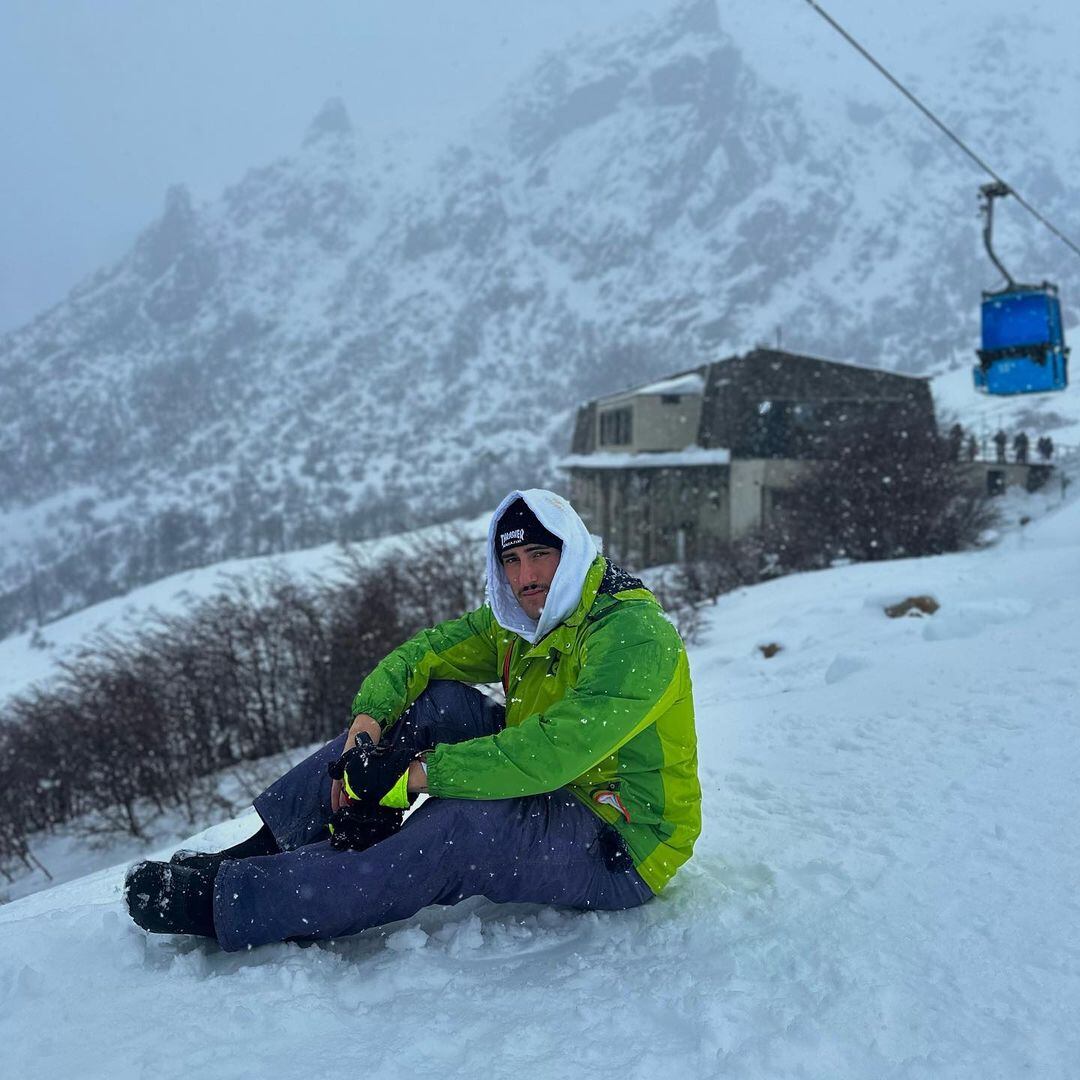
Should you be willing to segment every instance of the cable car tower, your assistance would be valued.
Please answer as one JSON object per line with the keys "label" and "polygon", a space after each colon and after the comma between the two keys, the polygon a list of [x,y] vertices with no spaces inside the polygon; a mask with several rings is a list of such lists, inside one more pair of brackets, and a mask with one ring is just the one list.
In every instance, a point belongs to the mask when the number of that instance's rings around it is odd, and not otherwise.
{"label": "cable car tower", "polygon": [[1069,348],[1065,345],[1057,286],[1045,281],[1040,285],[1019,284],[1011,276],[993,250],[992,241],[994,199],[1013,193],[1005,183],[997,181],[982,185],[980,206],[984,219],[983,239],[989,258],[1006,280],[1005,286],[997,291],[983,291],[981,310],[981,348],[976,351],[980,361],[973,371],[976,390],[1001,395],[1064,390],[1068,386],[1067,367]]}

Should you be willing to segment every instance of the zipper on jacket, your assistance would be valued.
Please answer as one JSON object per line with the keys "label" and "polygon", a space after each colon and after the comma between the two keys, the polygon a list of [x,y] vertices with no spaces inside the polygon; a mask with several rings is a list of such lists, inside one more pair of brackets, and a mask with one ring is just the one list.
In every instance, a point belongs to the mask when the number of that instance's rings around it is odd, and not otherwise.
{"label": "zipper on jacket", "polygon": [[505,654],[504,659],[502,677],[502,682],[504,693],[504,697],[508,699],[512,654],[515,640],[511,639]]}

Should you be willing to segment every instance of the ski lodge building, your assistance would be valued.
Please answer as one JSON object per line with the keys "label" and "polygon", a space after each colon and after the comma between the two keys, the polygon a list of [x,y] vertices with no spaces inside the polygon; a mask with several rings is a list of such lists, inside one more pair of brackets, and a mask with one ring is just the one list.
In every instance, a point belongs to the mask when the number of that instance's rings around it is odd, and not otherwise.
{"label": "ski lodge building", "polygon": [[570,475],[570,498],[592,532],[602,535],[607,555],[632,565],[644,566],[704,557],[714,545],[737,539],[766,524],[812,461],[821,458],[825,440],[844,425],[869,423],[917,437],[937,432],[928,379],[768,349],[757,349],[746,354],[712,362],[653,383],[598,398],[579,407],[570,455],[559,464]]}

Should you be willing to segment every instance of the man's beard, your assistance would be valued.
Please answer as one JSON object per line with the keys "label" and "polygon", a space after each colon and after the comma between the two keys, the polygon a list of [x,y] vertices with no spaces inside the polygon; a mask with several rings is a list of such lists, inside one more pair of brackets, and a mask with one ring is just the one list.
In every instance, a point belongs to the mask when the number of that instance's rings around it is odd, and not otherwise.
{"label": "man's beard", "polygon": [[534,603],[539,599],[539,604],[538,613],[542,612],[549,589],[545,587],[526,593],[521,593],[518,598],[523,608],[527,606],[527,603]]}

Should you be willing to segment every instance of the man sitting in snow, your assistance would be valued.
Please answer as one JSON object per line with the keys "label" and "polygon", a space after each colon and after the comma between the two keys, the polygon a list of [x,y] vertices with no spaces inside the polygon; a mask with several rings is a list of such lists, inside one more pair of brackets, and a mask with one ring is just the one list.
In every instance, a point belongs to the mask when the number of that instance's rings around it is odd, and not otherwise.
{"label": "man sitting in snow", "polygon": [[[566,500],[546,490],[512,492],[495,511],[489,531],[486,605],[420,633],[389,654],[364,681],[354,701],[350,729],[283,776],[254,802],[264,824],[257,834],[226,852],[175,854],[171,863],[142,862],[129,871],[125,893],[132,918],[147,931],[214,936],[227,951],[289,939],[335,938],[410,916],[428,904],[453,904],[476,894],[498,902],[531,902],[594,910],[630,909],[651,899],[690,855],[701,826],[690,677],[683,643],[648,589],[598,554],[586,527]],[[472,686],[501,679],[506,693],[505,710]],[[421,791],[433,795],[402,824],[403,809]]]}

